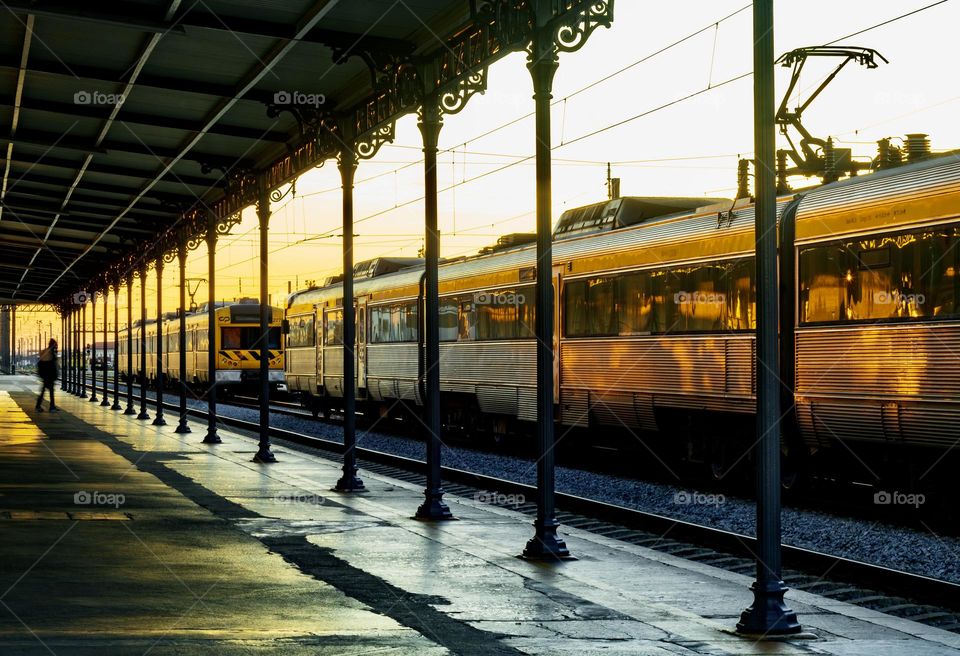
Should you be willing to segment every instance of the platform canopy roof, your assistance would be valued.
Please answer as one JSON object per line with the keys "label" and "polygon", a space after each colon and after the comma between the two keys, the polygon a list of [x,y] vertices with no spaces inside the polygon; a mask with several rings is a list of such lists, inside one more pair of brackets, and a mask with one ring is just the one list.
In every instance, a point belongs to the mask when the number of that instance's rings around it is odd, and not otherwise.
{"label": "platform canopy roof", "polygon": [[176,237],[201,238],[209,216],[234,216],[267,189],[275,189],[352,144],[361,157],[373,154],[381,143],[392,139],[396,118],[417,110],[424,97],[439,98],[444,111],[457,111],[472,93],[485,89],[487,66],[506,53],[526,48],[545,8],[553,31],[594,11],[598,3],[584,0],[141,0],[83,3],[66,0],[5,0],[0,15],[0,148],[3,156],[0,213],[0,302],[60,303],[88,284],[108,284],[104,269],[126,263],[127,268]]}

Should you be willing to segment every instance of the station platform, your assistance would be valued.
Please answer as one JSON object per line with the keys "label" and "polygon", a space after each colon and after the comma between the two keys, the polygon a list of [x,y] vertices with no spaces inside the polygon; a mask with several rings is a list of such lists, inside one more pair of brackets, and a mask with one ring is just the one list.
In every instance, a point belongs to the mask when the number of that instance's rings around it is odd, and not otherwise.
{"label": "station platform", "polygon": [[757,640],[735,634],[732,627],[750,598],[748,577],[568,527],[561,530],[576,560],[550,564],[530,562],[516,557],[532,533],[528,516],[472,499],[447,498],[458,521],[425,524],[410,517],[422,498],[420,487],[364,471],[365,493],[346,495],[330,491],[339,476],[339,463],[293,448],[275,447],[278,464],[253,464],[255,440],[222,428],[223,445],[201,445],[204,427],[193,423],[193,434],[183,435],[57,391],[61,413],[35,412],[36,380],[19,376],[0,376],[0,563],[0,654],[153,654],[282,654],[287,655],[370,654],[578,654],[719,655],[723,654],[960,655],[960,635],[803,592],[790,591],[787,598],[808,632],[788,640]]}

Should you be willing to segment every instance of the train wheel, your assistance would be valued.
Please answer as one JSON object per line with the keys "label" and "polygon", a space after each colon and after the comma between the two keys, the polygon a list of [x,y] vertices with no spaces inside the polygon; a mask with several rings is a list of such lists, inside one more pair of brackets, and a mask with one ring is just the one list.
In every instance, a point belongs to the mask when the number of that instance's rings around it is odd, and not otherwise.
{"label": "train wheel", "polygon": [[787,492],[796,492],[800,490],[808,480],[806,453],[804,449],[794,447],[794,449],[784,445],[781,449],[781,489]]}
{"label": "train wheel", "polygon": [[711,442],[709,449],[708,468],[709,473],[712,479],[717,482],[728,481],[733,470],[739,462],[734,458],[732,445],[729,440],[723,439],[719,439]]}
{"label": "train wheel", "polygon": [[509,423],[506,417],[492,417],[489,422],[488,432],[490,441],[495,447],[500,448],[504,447],[508,444],[509,428]]}

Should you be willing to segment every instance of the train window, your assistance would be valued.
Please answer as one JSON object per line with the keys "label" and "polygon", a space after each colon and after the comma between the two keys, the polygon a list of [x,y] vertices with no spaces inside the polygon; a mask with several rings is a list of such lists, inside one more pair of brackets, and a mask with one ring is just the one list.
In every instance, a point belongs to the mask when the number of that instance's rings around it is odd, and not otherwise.
{"label": "train window", "polygon": [[370,343],[384,343],[413,342],[417,341],[417,312],[416,301],[384,306],[374,306],[369,308],[370,322]]}
{"label": "train window", "polygon": [[462,296],[459,300],[457,337],[459,341],[473,341],[477,339],[477,311],[475,302],[471,299],[464,299]]}
{"label": "train window", "polygon": [[189,352],[193,350],[193,330],[186,330],[186,351]]}
{"label": "train window", "polygon": [[307,315],[297,316],[289,318],[290,331],[287,337],[287,346],[292,348],[301,347],[311,347],[315,345],[315,322],[314,315]]}
{"label": "train window", "polygon": [[960,311],[960,293],[956,274],[960,260],[960,231],[956,228],[943,229],[875,236],[870,238],[812,246],[800,252],[799,320],[801,324],[922,319],[956,317]]}
{"label": "train window", "polygon": [[440,342],[453,342],[457,341],[460,330],[459,326],[460,300],[455,297],[440,298],[439,310],[440,338]]}
{"label": "train window", "polygon": [[650,272],[635,272],[620,277],[618,288],[618,312],[619,335],[630,335],[650,333],[655,324],[654,317],[654,310],[657,305],[652,288]]}
{"label": "train window", "polygon": [[[500,290],[475,293],[472,304],[476,318],[476,340],[514,339],[533,336],[535,329],[533,323],[533,311],[535,306],[534,289],[531,287],[518,290]],[[466,321],[461,320],[461,340],[467,326]],[[461,307],[461,318],[467,316],[464,311],[464,303]]]}
{"label": "train window", "polygon": [[727,309],[725,317],[727,330],[754,330],[756,326],[756,294],[754,281],[755,269],[755,261],[752,257],[743,259],[727,262],[724,276],[727,299]]}
{"label": "train window", "polygon": [[566,337],[616,336],[686,332],[723,332],[754,329],[755,325],[755,291],[753,281],[753,258],[745,258],[667,269],[662,269],[565,282],[564,290],[564,331]]}
{"label": "train window", "polygon": [[565,287],[565,332],[568,337],[607,336],[618,334],[617,291],[617,279],[609,276],[568,282]]}
{"label": "train window", "polygon": [[220,349],[243,349],[242,328],[238,327],[221,327],[221,332]]}
{"label": "train window", "polygon": [[[262,346],[261,341],[261,331],[259,327],[247,326],[242,327],[236,327],[222,328],[221,340],[221,348],[228,349],[253,350],[259,350]],[[268,327],[267,349],[276,349],[280,348],[280,327]],[[223,344],[238,344],[235,346],[228,346]],[[234,331],[236,331],[236,337],[232,336]],[[228,330],[231,337],[227,338]]]}
{"label": "train window", "polygon": [[536,292],[534,286],[531,286],[522,288],[517,291],[518,299],[518,338],[531,338],[535,337],[536,331],[535,322]]}
{"label": "train window", "polygon": [[341,308],[337,310],[329,310],[324,313],[324,330],[325,336],[324,343],[328,346],[343,345],[343,312]]}

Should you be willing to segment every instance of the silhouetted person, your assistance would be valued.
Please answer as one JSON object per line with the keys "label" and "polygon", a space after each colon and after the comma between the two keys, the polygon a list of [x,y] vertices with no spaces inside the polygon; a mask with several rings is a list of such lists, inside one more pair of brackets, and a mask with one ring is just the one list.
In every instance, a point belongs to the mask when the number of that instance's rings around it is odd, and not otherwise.
{"label": "silhouetted person", "polygon": [[40,394],[37,401],[36,408],[38,412],[43,412],[42,403],[45,390],[49,390],[50,404],[50,411],[54,412],[58,411],[54,399],[54,385],[58,375],[57,352],[57,340],[51,339],[47,348],[40,353],[38,360],[37,371],[42,383]]}

